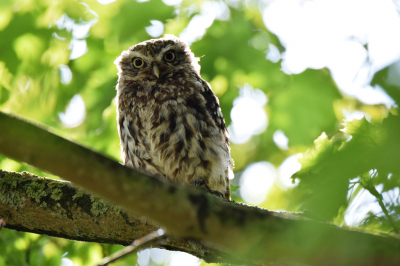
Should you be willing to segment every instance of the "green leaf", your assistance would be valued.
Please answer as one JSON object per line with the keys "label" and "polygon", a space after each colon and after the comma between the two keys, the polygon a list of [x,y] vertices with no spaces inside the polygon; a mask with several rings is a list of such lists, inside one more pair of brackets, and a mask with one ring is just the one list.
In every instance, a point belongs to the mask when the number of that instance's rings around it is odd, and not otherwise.
{"label": "green leaf", "polygon": [[299,75],[291,75],[292,79],[282,84],[280,88],[274,91],[272,95],[270,104],[271,108],[270,113],[271,113],[270,126],[277,130],[278,129],[282,130],[289,139],[289,145],[305,145],[309,146],[313,141],[318,136],[324,131],[331,134],[337,130],[337,120],[334,111],[333,103],[341,97],[328,72],[313,70],[307,70]]}

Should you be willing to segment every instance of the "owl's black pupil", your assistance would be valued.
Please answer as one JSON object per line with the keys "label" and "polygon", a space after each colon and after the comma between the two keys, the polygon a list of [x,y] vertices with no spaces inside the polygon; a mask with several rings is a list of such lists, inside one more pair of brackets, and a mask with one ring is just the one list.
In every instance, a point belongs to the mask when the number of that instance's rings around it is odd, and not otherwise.
{"label": "owl's black pupil", "polygon": [[173,54],[174,53],[170,52],[166,54],[166,59],[168,60],[172,60],[173,58]]}
{"label": "owl's black pupil", "polygon": [[141,66],[143,62],[141,61],[143,60],[138,59],[137,60],[136,59],[134,63],[136,64],[134,65],[138,67]]}

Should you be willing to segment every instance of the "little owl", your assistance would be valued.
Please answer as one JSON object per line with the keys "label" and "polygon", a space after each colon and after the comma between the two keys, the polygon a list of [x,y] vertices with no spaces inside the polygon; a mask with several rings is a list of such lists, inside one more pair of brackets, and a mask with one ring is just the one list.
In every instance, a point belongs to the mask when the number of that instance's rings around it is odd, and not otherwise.
{"label": "little owl", "polygon": [[123,160],[124,164],[145,173],[176,184],[187,184],[203,187],[230,200],[230,192],[229,179],[233,178],[232,166],[228,134],[219,104],[218,99],[207,82],[200,77],[199,59],[194,56],[187,44],[174,36],[169,35],[164,38],[148,40],[131,47],[114,61],[118,69],[117,100],[118,104],[117,111],[118,128]]}

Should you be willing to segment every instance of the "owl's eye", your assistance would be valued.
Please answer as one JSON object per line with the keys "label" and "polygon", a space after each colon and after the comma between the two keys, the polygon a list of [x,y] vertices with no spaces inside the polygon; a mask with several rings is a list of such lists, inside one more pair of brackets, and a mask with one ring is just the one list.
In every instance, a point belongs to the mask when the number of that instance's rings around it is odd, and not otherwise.
{"label": "owl's eye", "polygon": [[138,69],[142,67],[143,67],[144,63],[144,61],[140,58],[136,58],[134,59],[133,60],[133,66]]}
{"label": "owl's eye", "polygon": [[164,58],[165,60],[171,62],[169,61],[173,61],[175,58],[175,54],[171,51],[169,51],[165,53]]}

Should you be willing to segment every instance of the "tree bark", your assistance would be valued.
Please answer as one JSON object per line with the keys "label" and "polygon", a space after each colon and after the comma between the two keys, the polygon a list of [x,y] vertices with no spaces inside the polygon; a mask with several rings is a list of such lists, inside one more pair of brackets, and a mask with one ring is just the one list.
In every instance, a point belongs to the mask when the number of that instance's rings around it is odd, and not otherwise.
{"label": "tree bark", "polygon": [[[69,182],[40,177],[27,172],[9,172],[0,170],[0,217],[6,221],[6,228],[22,231],[81,241],[125,245],[130,245],[134,240],[161,228],[144,217],[138,217],[101,199],[88,194],[83,190],[75,187]],[[206,246],[195,240],[185,240],[169,239],[156,247],[164,248],[168,250],[187,252],[208,262],[241,264],[242,265],[253,265],[250,261],[236,259],[218,250]]]}
{"label": "tree bark", "polygon": [[64,139],[38,127],[5,114],[0,113],[0,153],[16,160],[25,162],[71,181],[89,191],[138,215],[143,216],[162,226],[167,233],[178,238],[186,238],[197,239],[227,254],[231,257],[254,262],[255,264],[264,265],[275,263],[287,264],[300,263],[314,265],[400,265],[400,240],[394,237],[375,235],[347,229],[307,219],[288,213],[273,212],[258,208],[222,200],[203,191],[188,187],[171,185],[133,170],[90,150]]}

